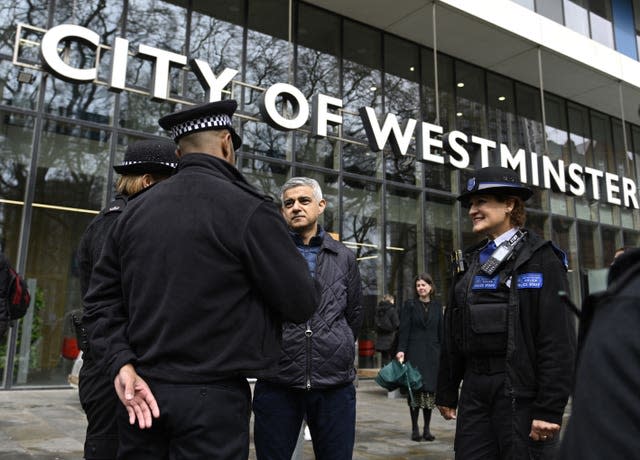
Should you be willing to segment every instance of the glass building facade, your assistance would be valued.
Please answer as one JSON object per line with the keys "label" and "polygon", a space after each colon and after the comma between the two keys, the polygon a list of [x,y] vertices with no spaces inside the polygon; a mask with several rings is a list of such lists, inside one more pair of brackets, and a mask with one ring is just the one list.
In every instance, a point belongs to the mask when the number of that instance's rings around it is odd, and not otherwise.
{"label": "glass building facade", "polygon": [[[196,75],[186,66],[171,66],[169,95],[159,101],[152,97],[154,62],[130,51],[125,74],[126,90],[110,91],[102,75],[109,75],[115,37],[127,38],[132,51],[142,44],[207,62],[216,76],[226,68],[239,70],[222,97],[238,99],[237,130],[244,140],[236,165],[253,185],[278,199],[279,187],[291,176],[304,175],[318,179],[329,202],[321,223],[356,253],[362,278],[366,316],[360,339],[373,339],[373,309],[384,293],[395,294],[398,305],[414,294],[413,277],[420,272],[432,273],[442,304],[447,304],[451,251],[471,244],[477,239],[456,197],[480,159],[475,154],[468,169],[420,161],[413,150],[396,156],[389,147],[377,152],[370,149],[358,107],[372,107],[379,118],[392,112],[400,119],[421,120],[503,143],[513,151],[523,148],[565,161],[631,178],[637,185],[640,174],[640,127],[540,89],[302,1],[272,0],[161,1],[157,0],[103,0],[69,1],[20,0],[1,7],[0,79],[0,241],[2,249],[31,283],[33,305],[0,347],[3,387],[65,385],[70,368],[71,313],[81,308],[76,252],[84,228],[113,195],[113,166],[121,161],[127,144],[138,139],[166,135],[157,124],[158,117],[207,97]],[[589,271],[607,267],[617,246],[640,246],[639,210],[537,188],[528,205],[527,227],[556,242],[568,255],[573,300],[579,303],[587,289]],[[260,116],[260,97],[274,83],[288,83],[299,89],[309,101],[318,92],[343,100],[342,123],[320,138],[313,136],[309,121],[299,129],[283,131],[270,127]],[[77,24],[99,34],[99,52],[71,41],[59,50],[65,62],[77,68],[97,67],[98,78],[81,84],[65,81],[43,70],[39,50],[44,32],[60,24]],[[362,355],[360,365],[369,368],[374,364]]]}

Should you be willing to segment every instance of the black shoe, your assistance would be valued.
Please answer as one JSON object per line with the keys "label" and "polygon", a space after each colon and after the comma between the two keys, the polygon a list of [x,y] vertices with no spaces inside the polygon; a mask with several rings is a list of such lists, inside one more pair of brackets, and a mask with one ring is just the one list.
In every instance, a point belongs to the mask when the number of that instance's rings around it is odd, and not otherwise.
{"label": "black shoe", "polygon": [[423,439],[426,441],[430,442],[435,440],[435,436],[430,433],[431,432],[427,432],[423,434]]}
{"label": "black shoe", "polygon": [[413,441],[420,442],[422,439],[422,437],[418,431],[413,431],[412,434],[411,438]]}

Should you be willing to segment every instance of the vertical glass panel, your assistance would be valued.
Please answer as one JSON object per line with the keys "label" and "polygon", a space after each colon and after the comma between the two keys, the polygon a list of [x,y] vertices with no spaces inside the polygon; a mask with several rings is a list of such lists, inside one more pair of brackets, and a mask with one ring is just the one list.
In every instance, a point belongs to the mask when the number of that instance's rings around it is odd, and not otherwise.
{"label": "vertical glass panel", "polygon": [[536,11],[540,14],[561,24],[564,24],[562,6],[562,2],[555,0],[536,0]]}
{"label": "vertical glass panel", "polygon": [[[73,356],[63,357],[64,346],[75,338],[71,320],[72,312],[81,309],[80,283],[75,262],[75,256],[80,238],[86,227],[95,214],[90,212],[79,212],[46,208],[34,203],[28,244],[29,250],[26,263],[26,276],[33,283],[31,291],[35,305],[20,322],[18,347],[16,351],[16,369],[14,373],[13,385],[65,385],[73,363]],[[57,186],[62,188],[71,185],[63,180],[58,182]],[[76,193],[80,193],[75,186]]]}
{"label": "vertical glass panel", "polygon": [[340,167],[340,149],[342,142],[332,138],[317,138],[308,133],[299,131],[294,133],[294,145],[296,161],[308,164],[313,164],[338,171]]}
{"label": "vertical glass panel", "polygon": [[514,0],[514,2],[523,6],[533,11],[534,9],[534,0]]}
{"label": "vertical glass panel", "polygon": [[589,31],[588,6],[588,0],[563,0],[565,16],[565,25],[569,28],[585,36],[589,37]]}
{"label": "vertical glass panel", "polygon": [[569,267],[568,270],[568,275],[570,286],[570,296],[574,302],[578,305],[582,303],[580,273],[578,267],[578,246],[576,238],[575,227],[574,221],[554,216],[552,220],[552,241],[567,255]]}
{"label": "vertical glass panel", "polygon": [[[340,50],[340,19],[336,16],[300,2],[299,7],[296,85],[310,101],[317,93],[340,98],[339,58]],[[327,167],[333,169],[339,169],[339,145],[335,140],[321,139],[315,139],[301,133],[296,138],[296,142],[300,141],[302,145],[296,145],[296,160]],[[338,137],[340,133],[340,126],[333,126],[329,124],[327,128],[327,135]],[[331,109],[331,113],[336,113],[336,109]]]}
{"label": "vertical glass panel", "polygon": [[589,4],[590,10],[589,14],[591,30],[591,38],[607,47],[614,48],[611,5],[610,0],[589,0]]}
{"label": "vertical glass panel", "polygon": [[343,186],[342,205],[343,212],[342,227],[342,241],[354,250],[358,259],[365,295],[377,295],[379,290],[381,291],[381,267],[380,250],[382,241],[380,232],[381,212],[380,186],[376,184],[345,178]]}
{"label": "vertical glass panel", "polygon": [[105,201],[106,193],[106,178],[108,174],[110,132],[51,120],[45,120],[38,157],[37,173],[34,203],[78,208],[99,210]]}
{"label": "vertical glass panel", "polygon": [[601,226],[601,232],[602,248],[603,254],[604,266],[608,266],[612,263],[615,253],[616,249],[622,246],[622,240],[621,233],[618,229]]}
{"label": "vertical glass panel", "polygon": [[486,98],[485,83],[485,73],[481,68],[470,65],[460,61],[455,61],[456,101],[456,129],[468,133],[472,133],[477,136],[487,137],[487,129],[485,103]]}
{"label": "vertical glass panel", "polygon": [[[385,86],[385,112],[396,114],[402,128],[409,119],[420,120],[419,88],[420,74],[418,47],[414,44],[386,34],[384,38]],[[415,144],[412,142],[405,156],[396,157],[393,153],[385,157],[386,174],[388,179],[411,184],[416,184]]]}
{"label": "vertical glass panel", "polygon": [[[583,167],[587,166],[587,153],[591,151],[592,146],[588,113],[586,108],[570,103],[567,106],[569,122],[569,149],[571,153],[571,162],[575,163]],[[575,199],[576,211],[576,216],[583,219],[590,219],[590,211],[588,203],[584,195]]]}
{"label": "vertical glass panel", "polygon": [[385,247],[386,273],[385,279],[386,283],[386,291],[396,296],[396,303],[401,304],[407,299],[413,297],[414,290],[413,279],[418,273],[423,265],[421,259],[424,253],[421,218],[419,211],[419,204],[420,192],[413,190],[406,190],[389,186],[386,192],[386,243]]}
{"label": "vertical glass panel", "polygon": [[[17,257],[19,245],[20,227],[24,208],[22,204],[14,203],[4,198],[0,198],[0,248],[12,265],[17,268]],[[5,370],[8,353],[9,340],[8,338],[10,334],[7,332],[5,340],[0,340],[0,375],[5,377]],[[6,187],[3,176],[0,186],[3,192]],[[25,322],[24,318],[17,324],[19,325]],[[2,147],[2,156],[4,159],[4,147]],[[4,384],[1,377],[0,378],[0,386]],[[27,316],[31,315],[31,309],[28,310]],[[14,368],[14,374],[18,369]],[[4,193],[0,196],[5,197]]]}
{"label": "vertical glass panel", "polygon": [[[436,108],[436,86],[433,55],[433,51],[423,49],[421,58],[422,68],[422,84],[423,100],[421,104],[424,120],[442,127],[445,133],[455,128],[455,107],[453,69],[453,60],[447,56],[438,55],[438,103]],[[434,163],[424,163],[425,179],[425,185],[430,188],[451,191],[456,179],[455,169]]]}
{"label": "vertical glass panel", "polygon": [[290,169],[288,165],[273,163],[263,159],[242,158],[237,165],[238,169],[242,172],[248,182],[262,192],[274,198],[275,202],[280,204],[280,189],[286,180]]}
{"label": "vertical glass panel", "polygon": [[[612,138],[611,128],[608,117],[602,114],[591,111],[591,121],[593,141],[592,157],[593,161],[593,167],[599,171],[615,171],[616,169]],[[600,201],[606,201],[606,191],[604,187],[604,180],[600,179],[598,182]],[[610,208],[608,212],[600,217],[605,223],[612,223],[608,216]],[[607,211],[603,205],[599,211]],[[590,178],[588,184],[592,183]],[[586,190],[589,190],[589,185]]]}
{"label": "vertical glass panel", "polygon": [[624,246],[639,247],[640,247],[640,232],[634,231],[625,231],[623,232],[624,240]]}
{"label": "vertical glass panel", "polygon": [[517,145],[518,137],[517,135],[518,129],[515,106],[515,98],[513,81],[504,77],[488,72],[487,77],[488,109],[488,138],[495,141],[499,147],[490,152],[491,162],[495,165],[499,164],[500,143],[508,146],[510,151],[514,154],[521,146]]}
{"label": "vertical glass panel", "polygon": [[447,294],[450,288],[451,274],[450,254],[455,249],[461,249],[457,236],[457,229],[459,225],[459,218],[457,202],[453,199],[432,194],[427,194],[425,205],[425,230],[424,247],[419,246],[419,254],[426,254],[426,271],[432,275],[437,288],[437,297],[444,306],[448,301]]}
{"label": "vertical glass panel", "polygon": [[[144,0],[130,0],[129,5],[126,30],[126,37],[134,49],[143,44],[182,55],[186,55],[188,41],[186,35],[187,14],[185,8],[164,2]],[[130,57],[127,64],[126,85],[144,93],[140,94],[128,92],[121,93],[120,102],[119,126],[151,133],[161,134],[157,119],[171,112],[176,108],[175,104],[166,102],[160,103],[152,101],[150,95],[153,90],[154,70],[154,61],[140,56]],[[168,77],[169,96],[174,98],[184,94],[186,72],[171,65],[169,71]]]}
{"label": "vertical glass panel", "polygon": [[[234,69],[240,72],[234,79],[241,80],[242,70],[243,22],[244,14],[244,0],[218,0],[214,2],[193,2],[193,11],[191,16],[190,57],[205,61],[211,68],[212,72],[217,76],[226,68]],[[194,73],[190,72],[187,76],[187,97],[199,102],[205,102],[205,95],[202,86],[197,80]],[[225,90],[230,90],[232,85],[229,85]]]}
{"label": "vertical glass panel", "polygon": [[[567,123],[567,117],[565,101],[557,97],[546,93],[545,98],[546,125],[545,127],[547,146],[547,155],[553,161],[563,161],[564,166],[563,170],[566,171],[566,167],[571,163],[571,151],[569,145],[569,135]],[[573,198],[561,192],[551,192],[551,208],[554,213],[565,215],[574,215],[573,206]],[[565,185],[566,187],[567,181],[565,176]]]}
{"label": "vertical glass panel", "polygon": [[[69,83],[54,77],[46,81],[45,109],[48,113],[110,125],[112,114],[114,95],[103,86],[92,83]],[[120,32],[123,1],[88,0],[81,5],[75,2],[61,2],[57,4],[54,14],[54,24],[77,24],[96,32],[100,37],[100,45],[112,46],[115,38]],[[110,73],[110,52],[103,53],[98,61],[99,52],[90,45],[76,41],[69,41],[59,53],[70,66],[87,69],[95,66],[98,70],[98,80],[106,81]]]}
{"label": "vertical glass panel", "polygon": [[[363,291],[362,303],[365,313],[365,319],[359,339],[372,339],[375,332],[373,318],[377,302],[383,291],[383,279],[381,251],[381,203],[380,188],[377,184],[354,180],[344,178],[342,201],[343,216],[341,237],[344,244],[355,252],[362,281]],[[360,365],[368,365],[364,361]]]}
{"label": "vertical glass panel", "polygon": [[632,5],[635,29],[635,35],[637,51],[640,56],[640,0],[632,0]]}
{"label": "vertical glass panel", "polygon": [[[248,7],[248,25],[246,57],[246,76],[243,80],[248,84],[265,89],[275,83],[293,82],[293,76],[289,75],[290,63],[293,58],[293,50],[288,42],[289,34],[288,26],[289,4],[288,0],[250,0]],[[264,91],[246,88],[244,95],[244,110],[250,113],[258,113],[258,102]]]}
{"label": "vertical glass panel", "polygon": [[40,84],[42,73],[23,68],[13,65],[11,60],[0,60],[0,73],[4,76],[0,81],[0,102],[1,104],[35,110],[37,106]]}
{"label": "vertical glass panel", "polygon": [[[523,148],[528,152],[534,152],[541,156],[545,151],[544,144],[544,127],[542,123],[542,112],[539,89],[516,82],[516,102],[518,121],[518,145]],[[527,203],[527,207],[544,210],[548,209],[549,191],[544,188],[537,189],[532,197]],[[527,178],[527,182],[534,186],[531,182],[531,175],[528,171]]]}
{"label": "vertical glass panel", "polygon": [[580,222],[578,222],[579,251],[580,257],[580,264],[581,268],[591,269],[596,268],[601,268],[602,266],[600,243],[599,238],[597,238],[597,229],[596,225]]}
{"label": "vertical glass panel", "polygon": [[616,0],[611,2],[612,14],[612,20],[614,28],[614,37],[616,50],[635,60],[638,60],[638,51],[636,45],[636,28],[634,24],[633,6],[631,0]]}
{"label": "vertical glass panel", "polygon": [[[13,54],[14,42],[16,35],[16,25],[19,23],[25,23],[32,26],[43,28],[47,28],[48,8],[49,1],[43,0],[16,0],[11,2],[7,1],[0,4],[0,54],[10,56]],[[38,51],[37,47],[33,46],[34,50]]]}
{"label": "vertical glass panel", "polygon": [[349,112],[344,114],[343,125],[343,137],[357,140],[361,142],[367,139],[362,122],[357,112],[360,107],[372,107],[379,118],[383,116],[382,102],[381,57],[381,36],[379,31],[345,19],[344,23],[343,78],[343,105]]}
{"label": "vertical glass panel", "polygon": [[19,114],[4,111],[0,111],[0,201],[23,201],[30,168],[34,122],[33,118]]}
{"label": "vertical glass panel", "polygon": [[381,172],[382,158],[383,152],[373,152],[366,146],[354,143],[343,143],[343,170],[350,173],[374,177],[381,177]]}
{"label": "vertical glass panel", "polygon": [[244,124],[243,133],[243,143],[242,148],[243,152],[280,160],[291,160],[291,139],[293,135],[291,132],[283,132],[276,130],[261,122],[248,121]]}

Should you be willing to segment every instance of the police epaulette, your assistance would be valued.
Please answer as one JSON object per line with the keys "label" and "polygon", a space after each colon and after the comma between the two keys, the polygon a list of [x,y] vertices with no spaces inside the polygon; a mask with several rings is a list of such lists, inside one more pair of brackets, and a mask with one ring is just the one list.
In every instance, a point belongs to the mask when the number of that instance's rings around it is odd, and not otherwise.
{"label": "police epaulette", "polygon": [[103,214],[107,214],[115,212],[122,212],[125,207],[126,207],[127,201],[124,197],[119,197],[115,199],[104,209]]}

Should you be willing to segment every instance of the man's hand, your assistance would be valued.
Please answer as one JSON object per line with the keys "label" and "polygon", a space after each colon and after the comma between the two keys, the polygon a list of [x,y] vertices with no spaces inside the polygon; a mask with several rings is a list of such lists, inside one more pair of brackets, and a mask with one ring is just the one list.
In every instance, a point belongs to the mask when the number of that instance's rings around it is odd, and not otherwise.
{"label": "man's hand", "polygon": [[131,364],[125,364],[120,370],[114,381],[115,390],[120,400],[125,407],[129,415],[129,423],[133,425],[138,420],[139,427],[143,429],[152,427],[152,418],[159,418],[160,412],[157,403],[150,389],[147,384],[136,372],[134,368]]}
{"label": "man's hand", "polygon": [[452,408],[443,406],[437,406],[442,416],[447,420],[452,420],[456,419],[456,417],[457,413],[456,408]]}
{"label": "man's hand", "polygon": [[534,419],[531,425],[531,431],[529,437],[535,441],[545,441],[553,439],[560,431],[560,425],[554,423],[550,423],[545,421]]}
{"label": "man's hand", "polygon": [[396,359],[401,363],[405,362],[404,361],[404,356],[405,356],[404,352],[400,351],[396,353]]}

